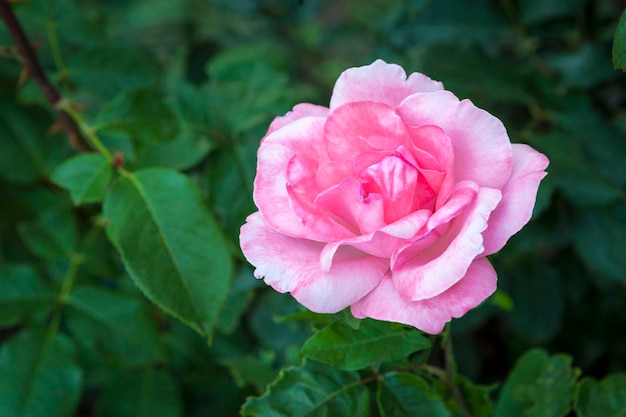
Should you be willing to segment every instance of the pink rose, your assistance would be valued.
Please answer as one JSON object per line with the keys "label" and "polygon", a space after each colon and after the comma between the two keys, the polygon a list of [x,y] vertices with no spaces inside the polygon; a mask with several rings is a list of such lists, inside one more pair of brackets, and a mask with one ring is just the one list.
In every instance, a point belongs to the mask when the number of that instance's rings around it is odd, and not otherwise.
{"label": "pink rose", "polygon": [[301,103],[284,116],[275,118],[260,145],[253,197],[259,211],[250,215],[241,229],[240,242],[245,257],[256,267],[255,275],[280,292],[290,292],[301,304],[318,313],[334,313],[350,306],[352,315],[408,324],[431,334],[440,333],[448,320],[460,317],[483,301],[496,290],[497,274],[486,257],[501,249],[509,238],[529,221],[548,159],[525,144],[512,144],[501,121],[468,100],[460,100],[439,83],[418,72],[407,77],[402,67],[379,60],[368,66],[348,69],[340,76],[334,88],[329,108]]}

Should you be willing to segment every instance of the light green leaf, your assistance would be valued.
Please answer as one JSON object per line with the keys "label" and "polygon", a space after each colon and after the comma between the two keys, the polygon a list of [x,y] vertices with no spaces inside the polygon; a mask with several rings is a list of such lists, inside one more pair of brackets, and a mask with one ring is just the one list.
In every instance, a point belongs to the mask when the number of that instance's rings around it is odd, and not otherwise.
{"label": "light green leaf", "polygon": [[407,330],[401,325],[364,319],[358,329],[354,329],[344,322],[337,321],[314,335],[305,343],[302,349],[302,353],[309,358],[346,370],[358,370],[373,364],[404,358],[414,352],[428,348],[431,343],[421,334],[414,330]]}
{"label": "light green leaf", "polygon": [[183,415],[182,400],[179,387],[170,374],[159,370],[145,370],[128,375],[122,374],[112,383],[99,400],[96,407],[96,417],[177,417]]}
{"label": "light green leaf", "polygon": [[35,308],[39,308],[43,304],[53,304],[54,300],[53,295],[48,292],[41,282],[36,272],[31,266],[25,265],[6,265],[0,267],[0,327],[18,324],[23,315],[27,314]]}
{"label": "light green leaf", "polygon": [[620,69],[626,72],[626,11],[625,9],[621,16],[615,31],[613,47],[612,51],[613,57],[613,64],[616,69]]}
{"label": "light green leaf", "polygon": [[495,417],[564,417],[569,413],[573,399],[575,382],[581,371],[571,367],[571,357],[564,355],[555,355],[550,358],[545,351],[538,349],[533,349],[519,359],[503,387],[495,413]]}
{"label": "light green leaf", "polygon": [[82,372],[75,360],[73,347],[70,340],[58,334],[47,342],[44,332],[24,331],[4,344],[0,352],[0,414],[4,417],[71,417],[78,403],[82,382]]}
{"label": "light green leaf", "polygon": [[68,190],[74,205],[78,205],[100,201],[106,187],[111,179],[113,172],[112,167],[108,160],[103,156],[99,154],[82,154],[73,157],[67,160],[55,169],[51,176],[51,180],[60,186]]}
{"label": "light green leaf", "polygon": [[378,405],[380,412],[383,417],[411,417],[415,416],[446,417],[450,416],[450,412],[446,408],[442,401],[436,394],[425,380],[413,374],[405,373],[390,373],[379,379],[377,397]]}
{"label": "light green leaf", "polygon": [[220,309],[227,295],[232,268],[231,261],[225,242],[218,227],[195,184],[182,174],[166,169],[146,169],[120,178],[105,197],[103,207],[104,217],[109,220],[107,235],[121,255],[129,275],[148,298],[168,312],[191,326],[201,334],[210,338]]}
{"label": "light green leaf", "polygon": [[43,209],[37,219],[31,222],[26,222],[18,224],[18,229],[19,233],[27,247],[34,253],[43,259],[48,260],[56,260],[71,257],[76,250],[78,238],[77,225],[72,213],[67,209],[60,208],[56,209],[48,210]]}
{"label": "light green leaf", "polygon": [[165,141],[172,139],[179,131],[178,120],[173,112],[160,95],[150,89],[134,89],[123,93],[117,96],[99,112],[92,129],[113,132],[123,132],[127,133],[140,142]]}
{"label": "light green leaf", "polygon": [[67,325],[80,344],[85,346],[94,352],[98,352],[114,362],[130,366],[137,366],[155,363],[164,360],[164,350],[155,323],[151,320],[146,310],[138,299],[121,295],[95,287],[82,287],[72,291],[67,301]]}
{"label": "light green leaf", "polygon": [[577,385],[577,394],[575,402],[575,409],[578,417],[626,417],[626,374],[621,373],[608,376],[601,381],[588,377],[583,378]]}
{"label": "light green leaf", "polygon": [[274,417],[295,417],[299,416],[316,417],[339,416],[364,417],[368,416],[369,401],[367,389],[360,380],[359,373],[341,371],[328,366],[310,361],[306,361],[300,368],[288,368],[281,371],[278,379],[269,386],[265,394],[258,398],[248,398],[241,410],[243,416]]}

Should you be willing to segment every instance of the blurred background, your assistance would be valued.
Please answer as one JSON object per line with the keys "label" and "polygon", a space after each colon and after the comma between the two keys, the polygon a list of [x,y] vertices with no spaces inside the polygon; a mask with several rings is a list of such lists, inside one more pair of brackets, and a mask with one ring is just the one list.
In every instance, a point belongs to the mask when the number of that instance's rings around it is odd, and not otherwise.
{"label": "blurred background", "polygon": [[[257,147],[271,120],[301,102],[328,105],[335,80],[344,69],[367,64],[378,58],[401,65],[408,72],[422,72],[502,119],[513,142],[527,142],[550,158],[549,175],[543,180],[531,223],[491,259],[499,274],[499,292],[467,316],[451,323],[459,371],[481,385],[502,381],[520,354],[534,346],[571,354],[585,374],[600,377],[626,369],[626,76],[611,66],[612,38],[625,2],[604,0],[253,0],[27,0],[14,6],[51,80],[90,122],[118,94],[133,89],[147,89],[161,96],[181,130],[171,141],[153,142],[117,133],[103,134],[103,142],[122,156],[130,169],[164,165],[184,172],[199,183],[227,239],[237,268],[211,347],[193,332],[146,301],[126,276],[119,260],[101,233],[86,250],[87,260],[77,279],[102,286],[115,295],[103,311],[122,325],[112,330],[94,326],[89,316],[67,314],[60,330],[75,341],[84,379],[77,414],[81,416],[134,415],[131,406],[141,399],[155,407],[152,416],[234,416],[248,395],[258,395],[283,366],[299,363],[299,349],[315,328],[331,319],[306,313],[287,295],[280,295],[256,280],[238,249],[238,229],[255,209],[251,196]],[[72,151],[63,134],[48,131],[53,122],[47,105],[31,78],[20,78],[21,66],[11,53],[12,40],[2,27],[0,41],[4,58],[0,59],[0,134],[27,138],[16,144],[0,136],[0,267],[21,264],[18,274],[34,274],[51,286],[57,285],[68,260],[37,240],[43,227],[86,234],[99,210],[90,205],[41,225],[41,210],[66,204],[45,176]],[[0,321],[0,342],[6,341],[27,323],[39,323],[42,315],[21,313]]]}

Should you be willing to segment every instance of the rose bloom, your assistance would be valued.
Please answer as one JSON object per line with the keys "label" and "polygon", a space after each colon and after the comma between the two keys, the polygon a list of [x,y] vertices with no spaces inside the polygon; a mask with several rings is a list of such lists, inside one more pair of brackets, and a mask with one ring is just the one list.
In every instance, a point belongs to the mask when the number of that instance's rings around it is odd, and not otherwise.
{"label": "rose bloom", "polygon": [[345,70],[336,82],[329,107],[301,103],[284,116],[275,118],[260,145],[253,197],[259,211],[250,215],[241,229],[240,241],[243,254],[256,269],[254,274],[281,293],[288,292],[310,310],[320,313],[334,313],[350,306],[353,316],[409,324],[430,334],[440,333],[448,320],[460,317],[486,299],[496,290],[497,275],[486,257],[501,249],[509,238],[529,221],[548,159],[525,144],[512,144],[501,121],[468,100],[461,100],[424,74],[414,73],[407,78],[403,68],[377,59],[372,65]]}

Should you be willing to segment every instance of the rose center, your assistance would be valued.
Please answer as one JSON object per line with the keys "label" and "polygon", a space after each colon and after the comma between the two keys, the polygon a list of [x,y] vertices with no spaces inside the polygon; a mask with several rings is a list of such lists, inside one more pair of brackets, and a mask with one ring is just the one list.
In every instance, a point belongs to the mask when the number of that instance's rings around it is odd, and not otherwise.
{"label": "rose center", "polygon": [[432,209],[435,198],[435,193],[415,167],[399,155],[385,157],[379,162],[370,166],[363,170],[359,178],[362,190],[362,198],[365,203],[373,196],[378,196],[382,197],[384,213],[384,219],[386,223],[391,223],[419,209]]}

